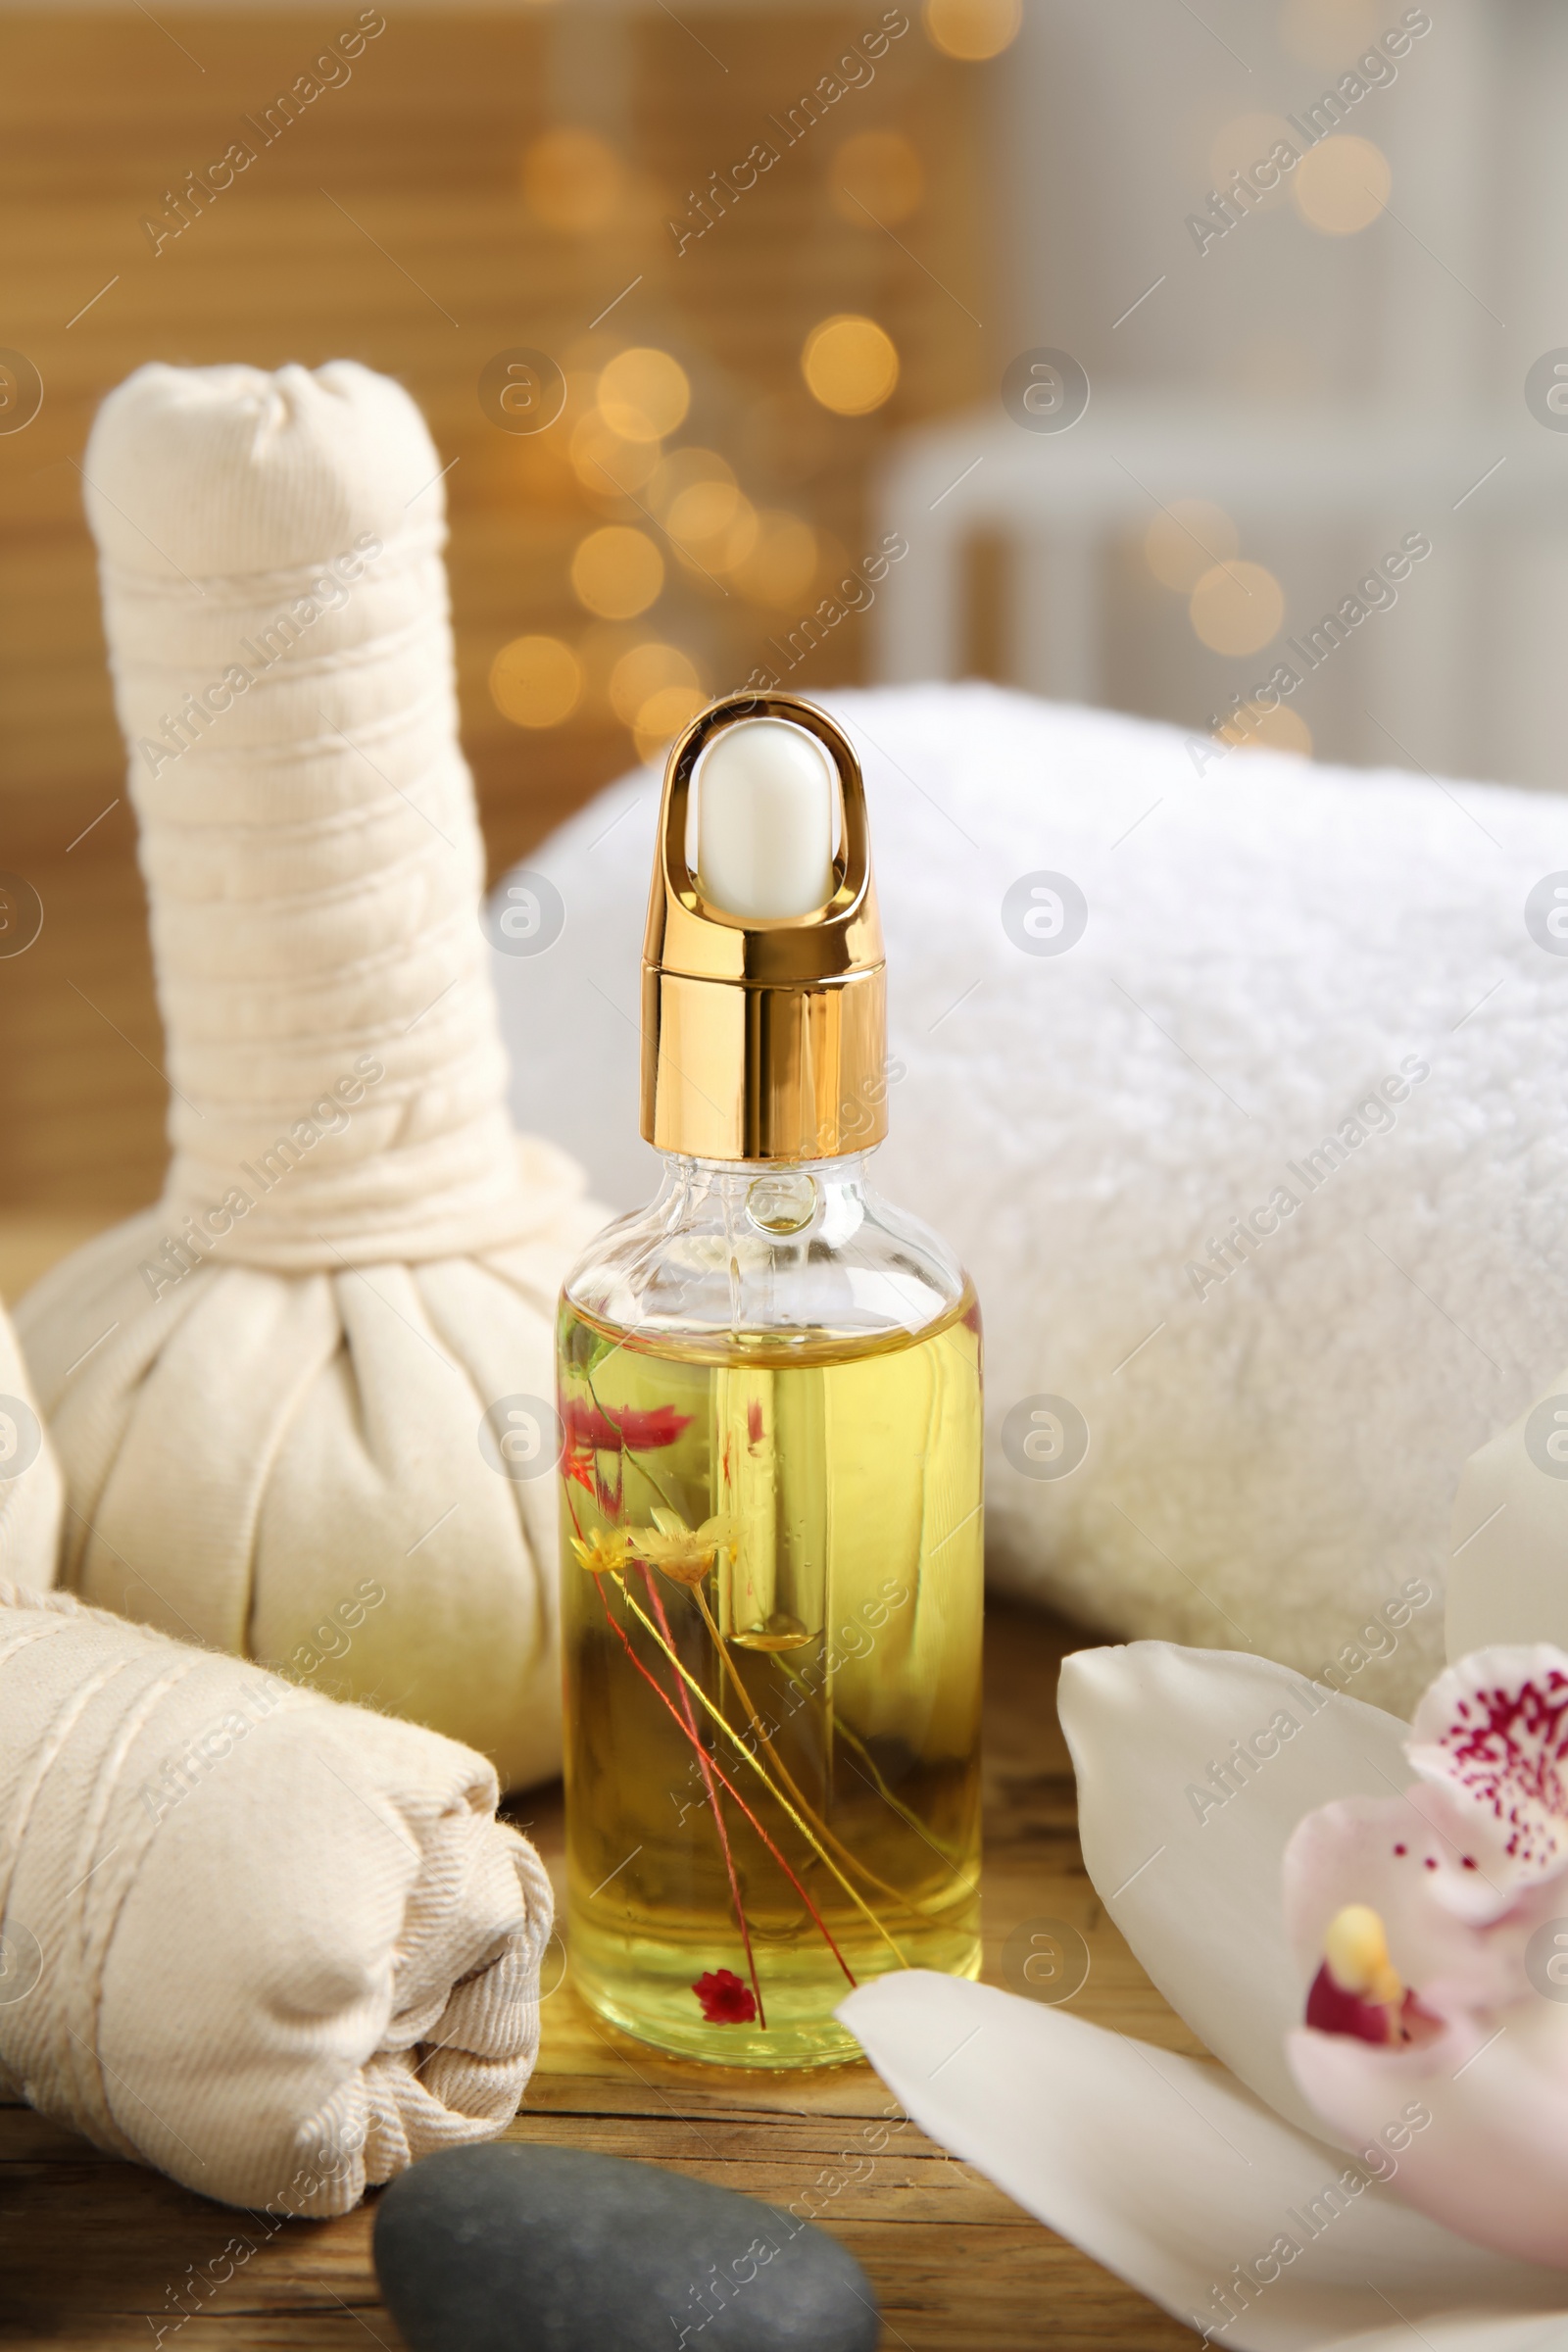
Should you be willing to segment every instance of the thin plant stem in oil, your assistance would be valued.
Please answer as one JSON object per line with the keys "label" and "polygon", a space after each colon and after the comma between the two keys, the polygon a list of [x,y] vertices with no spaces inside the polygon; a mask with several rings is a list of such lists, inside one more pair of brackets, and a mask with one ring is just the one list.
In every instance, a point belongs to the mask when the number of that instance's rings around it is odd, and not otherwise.
{"label": "thin plant stem in oil", "polygon": [[664,2047],[743,2066],[819,2064],[854,2052],[831,2012],[847,1982],[904,1965],[978,1972],[978,1673],[981,1609],[979,1323],[967,1291],[953,1311],[921,1331],[653,1334],[623,1330],[564,1301],[560,1339],[571,1955],[578,1985],[607,2018]]}

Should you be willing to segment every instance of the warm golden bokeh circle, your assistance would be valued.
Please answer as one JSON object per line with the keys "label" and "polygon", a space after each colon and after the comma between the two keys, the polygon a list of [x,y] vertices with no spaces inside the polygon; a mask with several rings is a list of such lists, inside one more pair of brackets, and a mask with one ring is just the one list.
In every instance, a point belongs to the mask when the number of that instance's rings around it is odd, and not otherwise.
{"label": "warm golden bokeh circle", "polygon": [[618,353],[604,368],[598,382],[598,407],[611,430],[626,441],[641,442],[659,441],[677,429],[690,406],[690,385],[685,371],[670,354],[654,347],[635,347]]}
{"label": "warm golden bokeh circle", "polygon": [[705,698],[699,686],[676,683],[659,689],[647,699],[638,711],[633,730],[639,756],[646,759],[668,743],[703,707]]}
{"label": "warm golden bokeh circle", "polygon": [[1189,595],[1204,572],[1239,554],[1240,540],[1236,526],[1225,511],[1206,499],[1176,500],[1153,515],[1145,536],[1145,557],[1154,577],[1167,587]]}
{"label": "warm golden bokeh circle", "polygon": [[683,543],[694,544],[712,541],[727,535],[746,501],[735,483],[716,479],[697,480],[679,491],[667,506],[664,520],[671,537]]}
{"label": "warm golden bokeh circle", "polygon": [[576,656],[565,642],[549,635],[523,635],[502,648],[492,662],[489,683],[493,701],[501,712],[519,727],[546,728],[560,724],[575,709],[582,693],[583,673]]}
{"label": "warm golden bokeh circle", "polygon": [[1239,560],[1218,564],[1202,573],[1192,588],[1189,612],[1192,627],[1202,644],[1221,654],[1239,656],[1257,652],[1276,636],[1284,618],[1284,594],[1277,580],[1261,564]]}
{"label": "warm golden bokeh circle", "polygon": [[1000,54],[1013,41],[1022,24],[1022,0],[925,0],[923,19],[925,30],[933,45],[948,56],[968,62],[984,61]]}
{"label": "warm golden bokeh circle", "polygon": [[625,183],[624,168],[613,148],[595,132],[571,126],[563,126],[547,131],[529,145],[522,160],[523,192],[531,213],[548,226],[568,233],[587,233],[607,226],[618,212]]}
{"label": "warm golden bokeh circle", "polygon": [[645,532],[628,526],[607,525],[590,533],[580,542],[573,556],[570,572],[572,588],[580,603],[589,611],[608,620],[631,619],[647,610],[658,598],[663,586],[664,564],[659,549]]}
{"label": "warm golden bokeh circle", "polygon": [[756,548],[760,531],[759,516],[750,500],[729,485],[710,482],[696,484],[679,495],[670,508],[667,527],[677,553],[686,564],[710,575],[732,572]]}
{"label": "warm golden bokeh circle", "polygon": [[754,545],[733,569],[731,576],[742,592],[754,601],[778,606],[792,606],[807,594],[816,573],[819,557],[817,536],[808,524],[785,510],[763,510],[756,515],[757,533]]}
{"label": "warm golden bokeh circle", "polygon": [[905,220],[917,209],[924,191],[924,172],[918,153],[906,136],[892,130],[870,130],[852,134],[839,145],[829,169],[828,184],[831,201],[841,217],[857,226],[888,225]]}
{"label": "warm golden bokeh circle", "polygon": [[656,695],[674,689],[701,694],[701,683],[696,665],[680,648],[652,639],[635,645],[620,657],[610,676],[609,698],[612,710],[628,725],[636,725],[640,713]]}
{"label": "warm golden bokeh circle", "polygon": [[1355,134],[1336,133],[1303,155],[1292,178],[1292,196],[1298,214],[1314,228],[1329,235],[1351,235],[1369,226],[1385,211],[1392,188],[1392,169],[1382,149]]}
{"label": "warm golden bokeh circle", "polygon": [[1283,704],[1269,710],[1250,703],[1243,706],[1233,725],[1237,749],[1265,750],[1310,758],[1313,747],[1311,733],[1305,721],[1297,710]]}
{"label": "warm golden bokeh circle", "polygon": [[660,463],[661,445],[658,440],[627,440],[612,429],[598,407],[589,409],[574,425],[569,444],[570,465],[582,489],[592,496],[612,499],[620,492],[641,491]]}
{"label": "warm golden bokeh circle", "polygon": [[802,370],[810,393],[824,407],[838,415],[859,416],[871,413],[888,399],[899,380],[899,355],[890,335],[872,319],[858,315],[839,314],[820,321],[808,333],[802,354]]}
{"label": "warm golden bokeh circle", "polygon": [[677,497],[686,489],[698,483],[711,481],[735,486],[736,476],[730,464],[716,452],[700,446],[688,446],[675,451],[661,460],[649,480],[648,502],[654,513],[662,519]]}

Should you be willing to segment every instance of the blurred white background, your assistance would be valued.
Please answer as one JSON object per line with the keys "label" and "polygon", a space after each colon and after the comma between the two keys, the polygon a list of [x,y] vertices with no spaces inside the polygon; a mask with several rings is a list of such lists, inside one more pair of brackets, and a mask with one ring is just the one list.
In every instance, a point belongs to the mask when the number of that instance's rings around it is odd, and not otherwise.
{"label": "blurred white background", "polygon": [[[1567,191],[1568,17],[1543,0],[1439,0],[1430,11],[1392,0],[1024,0],[1019,31],[991,74],[996,230],[1008,353],[1055,347],[1080,363],[1094,390],[1084,420],[1059,434],[1019,430],[994,401],[906,442],[881,479],[882,514],[907,530],[912,550],[878,616],[878,675],[960,674],[971,663],[978,612],[990,612],[997,673],[1039,690],[1205,725],[1284,660],[1305,680],[1262,733],[1329,759],[1555,785],[1561,780],[1556,655],[1568,607],[1568,418],[1525,400],[1531,366],[1568,341]],[[1433,553],[1314,674],[1291,650],[1409,531],[1430,536]],[[1313,109],[1331,132],[1259,197],[1234,181],[1284,141],[1304,151]],[[1233,223],[1215,235],[1203,223],[1228,188]],[[1282,592],[1278,629],[1267,590],[1247,565],[1261,565]]]}

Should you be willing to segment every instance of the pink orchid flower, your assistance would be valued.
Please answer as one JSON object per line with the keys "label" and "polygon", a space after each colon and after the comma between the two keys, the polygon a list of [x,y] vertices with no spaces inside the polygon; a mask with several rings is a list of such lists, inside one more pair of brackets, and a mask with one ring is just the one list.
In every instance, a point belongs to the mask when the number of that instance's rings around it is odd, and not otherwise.
{"label": "pink orchid flower", "polygon": [[1568,2340],[1568,1655],[1544,1648],[1482,1651],[1441,1677],[1410,1724],[1262,1658],[1145,1642],[1079,1652],[1063,1665],[1059,1711],[1077,1772],[1081,1843],[1096,1892],[1152,1980],[1210,2056],[1190,2057],[991,1985],[906,1970],[858,1987],[839,2008],[872,2063],[923,2130],[1210,2342],[1242,2352],[1540,2352]]}
{"label": "pink orchid flower", "polygon": [[1285,1920],[1299,1961],[1313,1977],[1302,2027],[1288,2036],[1289,2061],[1299,2088],[1336,2134],[1358,2140],[1413,2100],[1431,2114],[1405,2153],[1399,2190],[1406,2201],[1480,2243],[1534,2261],[1568,2265],[1568,1653],[1543,1645],[1480,1650],[1445,1673],[1420,1701],[1405,1751],[1418,1780],[1404,1794],[1342,1799],[1307,1816],[1285,1849]]}

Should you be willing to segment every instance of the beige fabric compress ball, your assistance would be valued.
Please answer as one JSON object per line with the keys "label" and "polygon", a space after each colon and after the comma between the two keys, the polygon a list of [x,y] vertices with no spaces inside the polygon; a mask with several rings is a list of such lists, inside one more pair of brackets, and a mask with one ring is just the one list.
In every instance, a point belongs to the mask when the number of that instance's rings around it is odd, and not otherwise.
{"label": "beige fabric compress ball", "polygon": [[512,1133],[479,906],[484,872],[470,778],[459,749],[445,576],[442,461],[404,390],[351,362],[317,370],[142,368],[104,403],[86,451],[87,509],[100,553],[107,634],[141,839],[170,1079],[172,1162],[163,1200],[55,1269],[21,1304],[17,1325],[68,1484],[60,1581],[85,1598],[184,1639],[246,1653],[322,1690],[407,1715],[488,1753],[507,1787],[548,1775],[559,1757],[555,1515],[549,1420],[554,1298],[564,1268],[603,1216],[581,1199],[581,1173],[554,1148]]}

